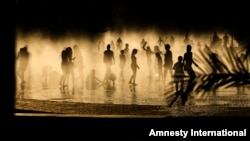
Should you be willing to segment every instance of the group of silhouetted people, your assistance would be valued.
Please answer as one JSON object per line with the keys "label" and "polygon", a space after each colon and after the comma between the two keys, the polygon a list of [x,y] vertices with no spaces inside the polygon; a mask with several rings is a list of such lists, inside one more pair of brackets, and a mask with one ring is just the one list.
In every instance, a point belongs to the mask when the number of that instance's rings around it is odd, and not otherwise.
{"label": "group of silhouetted people", "polygon": [[[192,58],[191,45],[187,45],[187,51],[184,55],[184,57],[178,56],[178,62],[173,65],[172,53],[170,49],[170,44],[165,44],[165,53],[163,54],[159,49],[158,46],[154,46],[154,51],[152,51],[145,40],[144,41],[141,47],[146,53],[147,64],[149,76],[152,76],[152,72],[151,67],[152,61],[151,56],[155,54],[155,67],[159,82],[163,81],[165,83],[167,73],[169,72],[172,77],[173,75],[175,84],[176,82],[176,91],[178,91],[177,83],[181,83],[181,89],[183,86],[184,69],[189,75],[190,79],[195,79],[195,74],[191,66],[193,62],[196,66],[197,65]],[[74,69],[79,74],[81,86],[83,89],[83,57],[78,46],[74,45],[73,47],[65,47],[61,52],[61,65],[62,75],[60,81],[61,90],[65,90],[68,86],[69,82],[72,82],[73,88],[75,82]],[[132,72],[129,81],[130,84],[136,85],[136,81],[137,71],[140,68],[138,64],[136,55],[138,51],[136,48],[132,49],[130,58],[127,58],[129,53],[128,43],[125,47],[126,48],[122,49],[121,41],[120,37],[117,43],[118,47],[116,49],[120,51],[119,60],[119,64],[120,70],[119,77],[120,81],[125,81],[124,74],[124,69],[129,59]],[[111,50],[111,46],[109,43],[103,53],[103,62],[105,65],[105,73],[104,80],[96,82],[97,78],[95,76],[95,70],[92,70],[88,77],[87,81],[92,77],[91,83],[86,84],[106,83],[115,86],[116,76],[112,71],[111,67],[115,62],[114,52]],[[27,68],[29,60],[30,55],[28,51],[28,47],[26,46],[19,50],[17,57],[19,61],[18,73],[17,73],[20,78],[22,83],[24,83],[24,73]],[[164,59],[160,56],[164,54]],[[88,86],[89,89],[93,86]],[[173,74],[173,70],[175,70],[174,75]],[[45,78],[46,82],[48,80]]]}
{"label": "group of silhouetted people", "polygon": [[[164,43],[163,39],[159,37],[157,46],[156,44],[152,51],[150,47],[147,42],[143,38],[140,44],[140,48],[145,51],[146,57],[146,61],[148,73],[148,77],[151,78],[153,74],[152,68],[154,68],[155,75],[157,76],[157,82],[163,82],[164,86],[167,80],[175,83],[176,92],[183,90],[184,85],[185,71],[188,75],[190,83],[196,78],[192,65],[198,66],[196,62],[193,59],[191,39],[189,37],[188,32],[185,36],[184,42],[186,46],[186,50],[185,54],[178,56],[178,61],[174,63],[173,60],[173,55],[171,49],[171,44],[174,44],[175,39],[172,35],[169,43]],[[125,67],[129,63],[132,73],[128,80],[129,84],[137,85],[136,78],[138,69],[140,69],[137,59],[138,48],[133,48],[131,52],[129,50],[129,45],[130,44],[126,43],[123,49],[123,40],[119,37],[116,41],[116,43],[112,42],[106,46],[106,48],[103,52],[103,62],[105,65],[105,75],[102,81],[95,77],[95,70],[91,70],[86,81],[91,81],[86,83],[88,85],[103,84],[107,84],[115,86],[116,76],[114,72],[112,72],[112,65],[116,63],[115,56],[119,53],[119,66],[120,70],[119,75],[119,80],[123,82],[125,81],[124,73]],[[61,52],[61,65],[62,75],[60,81],[61,91],[67,88],[70,80],[74,87],[75,79],[79,80],[82,89],[84,84],[83,75],[83,57],[77,44],[72,47],[65,47]],[[17,57],[19,61],[19,65],[17,71],[18,76],[21,80],[21,83],[25,83],[24,74],[27,68],[29,61],[30,55],[28,51],[28,46],[23,46],[19,51]],[[223,38],[223,44],[226,48],[229,43],[229,39],[226,33]],[[213,36],[213,40],[212,45],[220,41],[220,39],[216,32]],[[164,53],[158,48],[162,45],[165,49]],[[99,45],[97,50],[103,50],[102,49]],[[78,73],[77,78],[75,78],[75,73]],[[103,41],[99,43],[105,46]],[[94,86],[88,86],[88,88],[94,88]],[[171,77],[166,77],[169,73]],[[47,77],[45,77],[45,81],[47,82]],[[152,56],[156,57],[152,60]],[[47,74],[46,70],[43,71]],[[213,56],[210,57],[213,59]]]}

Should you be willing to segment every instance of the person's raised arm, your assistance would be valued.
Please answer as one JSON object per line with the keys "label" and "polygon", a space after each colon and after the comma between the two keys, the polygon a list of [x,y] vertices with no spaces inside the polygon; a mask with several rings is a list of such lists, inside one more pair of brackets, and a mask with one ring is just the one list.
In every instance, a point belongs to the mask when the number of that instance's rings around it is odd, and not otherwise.
{"label": "person's raised arm", "polygon": [[146,47],[145,49],[147,42],[144,42],[143,46],[141,47],[146,51],[147,51]]}

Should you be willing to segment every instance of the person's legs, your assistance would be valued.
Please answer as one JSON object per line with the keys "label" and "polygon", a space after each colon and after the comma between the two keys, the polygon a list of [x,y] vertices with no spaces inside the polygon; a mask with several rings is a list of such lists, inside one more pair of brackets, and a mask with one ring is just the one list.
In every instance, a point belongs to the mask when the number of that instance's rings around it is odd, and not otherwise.
{"label": "person's legs", "polygon": [[180,80],[181,85],[181,89],[179,90],[183,91],[184,87],[184,82],[183,77],[181,81]]}
{"label": "person's legs", "polygon": [[176,93],[178,93],[178,81],[175,82]]}
{"label": "person's legs", "polygon": [[132,82],[134,78],[134,71],[133,67],[131,67],[132,71],[132,74],[130,78],[129,83],[133,83]]}
{"label": "person's legs", "polygon": [[135,84],[136,73],[136,69],[137,68],[133,67],[132,68],[133,75],[132,75],[130,80],[129,83],[134,84]]}
{"label": "person's legs", "polygon": [[192,82],[196,77],[195,73],[191,67],[188,71],[187,69],[188,74],[190,78],[189,81]]}
{"label": "person's legs", "polygon": [[135,67],[134,72],[134,80],[133,84],[137,84],[135,83],[137,70]]}

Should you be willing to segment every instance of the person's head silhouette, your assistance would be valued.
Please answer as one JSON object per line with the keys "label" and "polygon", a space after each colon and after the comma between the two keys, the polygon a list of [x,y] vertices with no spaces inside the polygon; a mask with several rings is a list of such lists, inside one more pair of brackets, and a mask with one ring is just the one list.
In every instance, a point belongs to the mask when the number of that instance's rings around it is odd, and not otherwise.
{"label": "person's head silhouette", "polygon": [[170,44],[166,44],[165,47],[166,50],[170,50]]}
{"label": "person's head silhouette", "polygon": [[107,45],[107,50],[110,50],[110,44]]}
{"label": "person's head silhouette", "polygon": [[187,45],[187,52],[191,52],[192,47],[190,46],[192,45]]}
{"label": "person's head silhouette", "polygon": [[126,52],[123,50],[121,50],[120,53],[123,54]]}
{"label": "person's head silhouette", "polygon": [[178,58],[178,62],[182,62],[182,56],[179,56]]}

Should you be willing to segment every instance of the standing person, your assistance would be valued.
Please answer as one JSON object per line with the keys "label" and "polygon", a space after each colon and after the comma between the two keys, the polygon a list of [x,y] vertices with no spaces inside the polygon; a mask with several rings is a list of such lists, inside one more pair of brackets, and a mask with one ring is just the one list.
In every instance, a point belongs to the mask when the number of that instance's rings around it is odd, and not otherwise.
{"label": "standing person", "polygon": [[146,42],[144,38],[143,37],[140,43],[140,46],[142,50]]}
{"label": "standing person", "polygon": [[191,83],[196,77],[195,73],[192,67],[192,63],[193,64],[198,67],[198,64],[193,60],[192,53],[191,51],[192,47],[191,45],[187,45],[186,52],[184,55],[183,64],[184,62],[184,70],[187,71],[188,74],[190,78],[191,79],[189,79]]}
{"label": "standing person", "polygon": [[145,47],[147,43],[146,41],[143,47],[143,48],[146,52],[147,62],[147,64],[149,76],[150,79],[152,76],[152,60],[151,55],[155,54],[154,53],[151,49],[150,46],[146,46],[148,47],[146,49]]}
{"label": "standing person", "polygon": [[160,48],[162,48],[164,44],[164,41],[160,35],[157,41],[157,46]]}
{"label": "standing person", "polygon": [[[183,60],[182,56],[179,56],[178,59],[178,61],[174,64],[173,69],[175,70],[174,75],[174,80],[176,91],[174,99],[173,99],[169,105],[169,107],[171,107],[177,99],[180,95],[181,97],[181,101],[183,106],[184,105],[187,99],[187,94],[183,91],[184,89],[184,65],[182,61],[183,61]],[[179,82],[180,84],[180,90],[179,87]]]}
{"label": "standing person", "polygon": [[119,37],[116,42],[116,53],[120,52],[120,50],[121,50],[123,46],[123,42],[121,38]]}
{"label": "standing person", "polygon": [[24,80],[25,76],[24,75],[26,71],[29,64],[30,58],[30,54],[28,50],[28,46],[27,45],[21,48],[20,49],[18,53],[16,58],[18,62],[18,65],[17,74],[21,80],[21,84],[24,84],[25,82],[25,78]]}
{"label": "standing person", "polygon": [[112,50],[109,48],[111,47],[109,43],[107,46],[107,50],[104,51],[104,62],[106,66],[106,71],[105,75],[104,82],[108,82],[108,81],[111,76],[111,67],[113,63],[114,65],[115,61],[114,54]]}
{"label": "standing person", "polygon": [[[160,57],[162,60],[161,56],[162,52],[160,50],[158,45],[156,45],[155,44],[154,49],[155,56],[153,65],[154,71],[156,77],[159,77],[159,73],[158,69],[159,69],[158,65]],[[159,55],[156,54],[159,53]],[[162,66],[161,67],[162,69]]]}
{"label": "standing person", "polygon": [[70,75],[71,75],[72,80],[72,84],[73,88],[72,90],[74,90],[74,70],[73,72],[74,66],[74,61],[73,63],[74,58],[72,57],[73,55],[73,51],[71,47],[68,47],[64,49],[61,54],[61,58],[62,60],[61,64],[61,68],[63,72],[63,74],[61,78],[60,84],[62,85],[62,89],[63,91],[65,87],[68,87]]}
{"label": "standing person", "polygon": [[163,79],[165,84],[167,74],[169,71],[170,75],[170,80],[173,78],[171,78],[173,74],[172,68],[173,64],[172,55],[172,51],[170,49],[170,44],[166,44],[165,47],[166,53],[165,51],[164,58],[164,72]]}
{"label": "standing person", "polygon": [[130,54],[129,50],[130,52],[129,45],[127,42],[125,45],[124,52],[124,54],[126,58],[127,61],[130,61]]}
{"label": "standing person", "polygon": [[124,73],[124,68],[126,63],[126,59],[125,52],[126,51],[122,50],[121,49],[119,58],[120,60],[120,81],[124,82],[125,81],[124,78],[123,71]]}
{"label": "standing person", "polygon": [[221,39],[218,35],[217,32],[214,32],[214,35],[212,37],[211,47],[215,49],[217,49],[214,47],[221,46]]}
{"label": "standing person", "polygon": [[227,48],[229,43],[229,38],[226,32],[225,35],[223,37],[223,46]]}
{"label": "standing person", "polygon": [[130,79],[129,83],[132,84],[136,85],[135,81],[136,79],[137,68],[138,70],[139,68],[139,67],[137,63],[137,59],[135,55],[137,54],[138,50],[137,49],[133,49],[132,51],[131,58],[131,68],[133,73]]}
{"label": "standing person", "polygon": [[[182,61],[183,57],[182,59],[182,56],[179,56],[178,58],[178,62],[176,62],[173,67],[174,71],[175,69],[174,76],[174,80],[176,89],[176,93],[181,92],[182,92],[184,84],[184,65]],[[180,91],[179,88],[178,86],[180,82]]]}
{"label": "standing person", "polygon": [[198,67],[197,63],[193,60],[192,52],[191,51],[192,47],[189,43],[189,45],[187,45],[186,50],[186,54],[185,52],[183,61],[184,67],[184,71],[188,71],[187,72],[189,76],[189,80],[186,88],[184,93],[180,96],[182,96],[182,105],[185,105],[186,101],[187,101],[188,95],[189,94],[193,91],[194,87],[195,86],[193,82],[196,77],[195,73],[192,67],[192,63],[193,64],[197,67]]}
{"label": "standing person", "polygon": [[66,48],[64,48],[61,53],[61,65],[62,75],[60,81],[61,88],[59,88],[63,90],[64,88],[65,86],[66,88],[66,83],[65,82],[66,78],[67,68],[68,60],[66,54]]}

